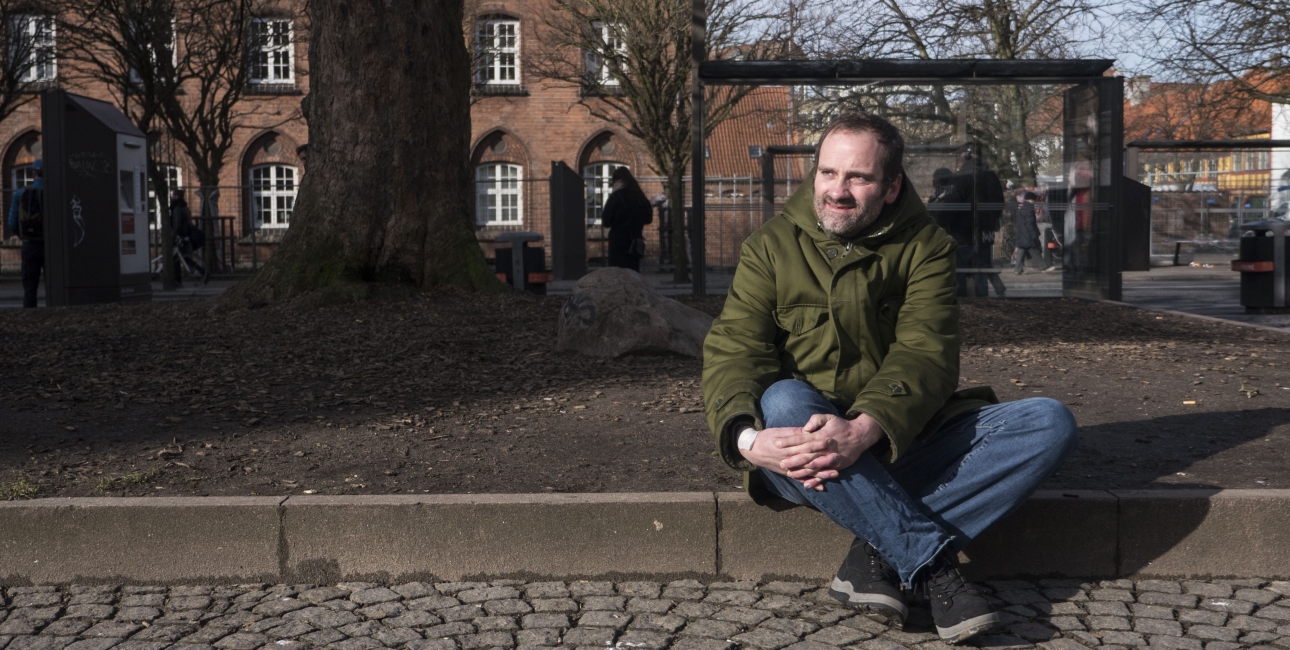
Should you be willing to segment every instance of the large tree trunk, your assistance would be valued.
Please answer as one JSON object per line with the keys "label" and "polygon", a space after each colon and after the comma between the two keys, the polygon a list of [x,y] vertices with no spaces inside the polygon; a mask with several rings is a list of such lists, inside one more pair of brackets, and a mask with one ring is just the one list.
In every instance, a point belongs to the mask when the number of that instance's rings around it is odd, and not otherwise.
{"label": "large tree trunk", "polygon": [[290,229],[273,259],[239,292],[252,301],[274,300],[337,284],[376,282],[405,283],[420,287],[451,285],[471,289],[500,288],[474,236],[470,206],[469,138],[470,134],[469,94],[470,64],[461,33],[463,0],[413,0],[391,3],[378,0],[322,0],[311,4],[310,93],[303,106],[310,133],[308,160]]}
{"label": "large tree trunk", "polygon": [[671,223],[670,221],[672,258],[674,265],[674,283],[683,284],[690,282],[688,257],[689,251],[686,226],[683,176],[684,166],[673,161],[667,176],[667,186],[666,190],[671,211]]}

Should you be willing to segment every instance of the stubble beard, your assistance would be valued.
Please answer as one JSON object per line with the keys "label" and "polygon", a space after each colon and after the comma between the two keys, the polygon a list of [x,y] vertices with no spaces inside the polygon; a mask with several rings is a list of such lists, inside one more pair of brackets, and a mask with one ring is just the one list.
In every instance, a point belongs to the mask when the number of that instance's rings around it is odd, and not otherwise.
{"label": "stubble beard", "polygon": [[836,237],[850,239],[856,237],[876,221],[881,212],[884,202],[879,199],[870,204],[863,205],[853,201],[850,205],[832,203],[823,195],[816,195],[814,202],[815,212],[825,232]]}

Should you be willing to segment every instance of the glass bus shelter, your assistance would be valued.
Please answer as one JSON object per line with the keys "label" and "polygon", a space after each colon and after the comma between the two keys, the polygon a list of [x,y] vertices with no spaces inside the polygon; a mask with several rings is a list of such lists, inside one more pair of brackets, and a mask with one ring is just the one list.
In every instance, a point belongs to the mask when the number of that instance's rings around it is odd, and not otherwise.
{"label": "glass bus shelter", "polygon": [[[1125,190],[1123,132],[1123,78],[1104,76],[1112,60],[1000,61],[996,60],[866,60],[858,61],[701,61],[694,86],[693,179],[690,230],[695,294],[705,291],[705,265],[734,266],[741,241],[726,241],[732,232],[744,238],[752,229],[725,223],[731,197],[717,194],[733,153],[745,150],[759,168],[760,181],[746,198],[762,221],[775,215],[792,192],[811,179],[814,146],[829,118],[845,110],[866,110],[885,116],[900,128],[906,139],[905,178],[928,205],[931,216],[959,241],[960,288],[970,295],[1001,295],[1006,282],[1009,296],[1043,295],[1119,300],[1124,256]],[[729,117],[704,138],[704,88],[722,85],[758,101],[737,104]],[[1025,264],[1024,275],[1014,275],[1013,262],[1018,214],[1034,209],[1043,255]],[[722,98],[724,91],[706,92],[709,100]],[[1021,207],[1028,198],[1034,207]]]}

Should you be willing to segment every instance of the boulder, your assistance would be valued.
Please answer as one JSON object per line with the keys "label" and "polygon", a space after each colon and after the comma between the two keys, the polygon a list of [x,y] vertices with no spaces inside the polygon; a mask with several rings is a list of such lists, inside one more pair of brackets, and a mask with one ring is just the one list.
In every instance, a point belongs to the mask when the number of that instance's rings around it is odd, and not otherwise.
{"label": "boulder", "polygon": [[655,292],[636,271],[619,268],[603,268],[588,274],[575,283],[571,296],[564,305],[560,316],[557,347],[561,350],[571,350],[590,356],[614,358],[633,353],[651,353],[672,352],[702,358],[702,345],[714,318]]}

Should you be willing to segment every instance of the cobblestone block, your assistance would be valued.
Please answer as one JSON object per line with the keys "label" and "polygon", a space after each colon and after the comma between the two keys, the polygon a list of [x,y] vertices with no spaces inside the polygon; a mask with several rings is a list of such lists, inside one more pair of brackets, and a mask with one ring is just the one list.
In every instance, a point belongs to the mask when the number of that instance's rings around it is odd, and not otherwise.
{"label": "cobblestone block", "polygon": [[622,635],[616,642],[615,647],[622,648],[639,648],[643,650],[666,650],[671,637],[664,633],[639,630],[631,630]]}
{"label": "cobblestone block", "polygon": [[[122,642],[118,639],[110,638],[100,638],[96,639],[84,639],[65,646],[65,650],[106,650]],[[0,647],[4,647],[1,642]]]}
{"label": "cobblestone block", "polygon": [[1199,607],[1212,611],[1220,611],[1232,614],[1249,614],[1254,611],[1255,607],[1253,603],[1225,598],[1207,598],[1200,603]]}
{"label": "cobblestone block", "polygon": [[1209,598],[1228,598],[1232,596],[1233,590],[1231,586],[1215,582],[1193,581],[1183,581],[1182,586],[1185,593],[1198,595]]}
{"label": "cobblestone block", "polygon": [[332,643],[329,647],[338,650],[366,650],[384,647],[380,642],[369,637],[354,637]]}
{"label": "cobblestone block", "polygon": [[45,635],[66,636],[75,636],[80,634],[87,629],[93,624],[90,619],[77,617],[66,617],[55,621],[44,628],[40,633]]}
{"label": "cobblestone block", "polygon": [[752,591],[714,590],[709,590],[707,597],[701,602],[720,605],[739,606],[745,607],[753,605],[761,598],[760,595]]}
{"label": "cobblestone block", "polygon": [[1200,596],[1188,594],[1174,594],[1151,592],[1139,594],[1137,602],[1147,604],[1164,605],[1177,608],[1192,608],[1196,607]]}
{"label": "cobblestone block", "polygon": [[618,594],[612,582],[602,581],[574,581],[569,583],[568,587],[570,595],[575,598],[581,598],[589,596],[613,596]]}
{"label": "cobblestone block", "polygon": [[1174,594],[1178,594],[1182,593],[1182,587],[1179,582],[1166,580],[1140,580],[1135,583],[1134,588],[1138,593],[1147,592],[1154,592]]}
{"label": "cobblestone block", "polygon": [[221,650],[254,650],[268,642],[268,638],[261,634],[256,634],[241,632],[232,634],[221,639],[213,644],[217,648]]}
{"label": "cobblestone block", "polygon": [[1032,642],[1046,641],[1051,639],[1058,635],[1058,632],[1052,628],[1035,622],[1026,622],[1010,625],[1006,628],[1008,633]]}
{"label": "cobblestone block", "polygon": [[521,595],[519,591],[513,587],[491,587],[480,589],[473,589],[460,591],[456,595],[457,599],[466,604],[477,603],[493,600],[516,599]]}
{"label": "cobblestone block", "polygon": [[[862,616],[856,616],[839,622],[840,625],[851,627],[877,635],[884,633],[889,629],[887,626]],[[810,623],[793,619],[779,619],[806,625],[810,625]],[[773,621],[769,621],[763,623],[763,627],[775,622]],[[919,610],[913,610],[911,613],[911,619],[914,612]]]}
{"label": "cobblestone block", "polygon": [[674,600],[698,600],[703,598],[706,594],[706,590],[703,584],[693,580],[681,580],[669,583],[664,589],[662,595],[663,598]]}
{"label": "cobblestone block", "polygon": [[16,594],[12,599],[9,606],[13,608],[44,607],[57,606],[61,606],[63,598],[61,593],[55,592],[35,592],[37,593]]}
{"label": "cobblestone block", "polygon": [[467,590],[484,589],[489,587],[489,584],[485,582],[447,582],[443,583],[437,583],[433,586],[439,593],[451,596],[455,595],[459,592]]}
{"label": "cobblestone block", "polygon": [[852,616],[852,611],[834,606],[827,607],[817,607],[805,610],[799,613],[798,616],[809,621],[822,625],[822,626],[834,624],[842,620]]}
{"label": "cobblestone block", "polygon": [[359,617],[349,612],[330,610],[318,607],[312,607],[287,613],[283,617],[288,619],[299,620],[305,620],[315,627],[321,629],[328,629],[350,624],[358,621]]}
{"label": "cobblestone block", "polygon": [[1084,646],[1073,640],[1063,638],[1053,639],[1053,640],[1038,644],[1041,649],[1048,650],[1087,650]]}
{"label": "cobblestone block", "polygon": [[1205,650],[1236,650],[1241,647],[1241,644],[1228,642],[1216,641],[1212,641],[1205,644]]}
{"label": "cobblestone block", "polygon": [[509,599],[505,600],[498,600],[488,601],[484,603],[484,608],[490,615],[499,616],[497,615],[516,616],[526,614],[533,611],[531,606],[523,600],[517,599]]}
{"label": "cobblestone block", "polygon": [[772,581],[760,587],[760,591],[765,594],[773,594],[784,595],[794,597],[799,596],[808,589],[812,588],[812,585],[798,582],[776,581]]}
{"label": "cobblestone block", "polygon": [[408,650],[459,650],[455,641],[451,639],[427,639],[419,641],[412,641],[407,644]]}
{"label": "cobblestone block", "polygon": [[1098,630],[1130,630],[1131,628],[1128,618],[1116,616],[1089,616],[1087,622],[1091,629]]}
{"label": "cobblestone block", "polygon": [[1045,598],[1051,601],[1067,601],[1076,602],[1089,600],[1087,593],[1083,590],[1077,587],[1059,587],[1043,589],[1042,592]]}
{"label": "cobblestone block", "polygon": [[1102,644],[1102,640],[1100,636],[1096,636],[1089,632],[1073,631],[1068,633],[1071,636],[1088,646],[1098,646]]}
{"label": "cobblestone block", "polygon": [[1134,622],[1134,630],[1140,633],[1158,635],[1181,636],[1183,632],[1182,625],[1176,621],[1151,618],[1137,618]]}
{"label": "cobblestone block", "polygon": [[578,626],[583,627],[606,627],[621,631],[625,628],[632,618],[629,614],[617,612],[600,610],[594,610],[584,613],[578,620]]}
{"label": "cobblestone block", "polygon": [[992,650],[1020,650],[1033,648],[1032,644],[1018,637],[1005,634],[991,634],[979,636],[974,639],[974,643],[979,643],[984,647],[988,647]]}
{"label": "cobblestone block", "polygon": [[170,644],[163,642],[144,641],[129,639],[121,642],[113,648],[120,650],[164,650],[172,646]]}
{"label": "cobblestone block", "polygon": [[835,650],[834,646],[818,642],[807,640],[805,640],[789,646],[784,650]]}
{"label": "cobblestone block", "polygon": [[163,593],[154,593],[150,594],[139,594],[126,596],[120,599],[119,607],[161,607],[165,602],[167,596]]}
{"label": "cobblestone block", "polygon": [[632,629],[652,631],[658,631],[670,634],[675,632],[686,624],[686,619],[675,615],[669,615],[645,614],[636,616],[631,625]]}
{"label": "cobblestone block", "polygon": [[75,637],[43,636],[15,636],[8,646],[8,648],[20,650],[61,650],[75,641]]}
{"label": "cobblestone block", "polygon": [[1133,632],[1117,631],[1106,631],[1101,634],[1102,643],[1108,645],[1118,645],[1136,647],[1146,646],[1146,642],[1142,635]]}
{"label": "cobblestone block", "polygon": [[1238,615],[1232,617],[1225,626],[1248,631],[1270,631],[1276,629],[1277,625],[1276,623],[1267,619],[1256,618],[1246,615]]}
{"label": "cobblestone block", "polygon": [[1251,602],[1257,605],[1262,606],[1267,605],[1280,599],[1281,595],[1277,593],[1261,589],[1251,588],[1242,588],[1236,590],[1233,596],[1234,599]]}
{"label": "cobblestone block", "polygon": [[0,624],[0,635],[11,636],[30,635],[34,634],[43,626],[43,622],[22,618],[10,618]]}
{"label": "cobblestone block", "polygon": [[528,584],[524,588],[525,598],[529,599],[546,598],[567,598],[570,594],[566,585],[562,582],[541,582]]}
{"label": "cobblestone block", "polygon": [[1217,612],[1205,610],[1180,610],[1178,614],[1178,621],[1186,623],[1201,624],[1215,626],[1222,626],[1227,622],[1228,616],[1225,612]]}
{"label": "cobblestone block", "polygon": [[123,621],[151,621],[161,616],[161,611],[153,607],[122,607],[117,610],[115,619]]}
{"label": "cobblestone block", "polygon": [[354,613],[367,619],[376,620],[399,616],[407,610],[400,602],[392,601],[388,601],[365,607],[358,609]]}
{"label": "cobblestone block", "polygon": [[381,627],[378,623],[371,621],[361,621],[363,622],[354,623],[337,628],[341,632],[349,637],[365,636],[369,636]]}
{"label": "cobblestone block", "polygon": [[668,600],[654,598],[634,597],[628,600],[626,606],[626,611],[633,613],[645,613],[662,614],[671,610],[673,603]]}
{"label": "cobblestone block", "polygon": [[111,592],[91,592],[73,595],[68,600],[68,605],[93,604],[113,604],[116,600],[115,594]]}
{"label": "cobblestone block", "polygon": [[462,622],[453,622],[425,629],[424,634],[426,638],[441,638],[446,637],[477,633],[473,624]]}
{"label": "cobblestone block", "polygon": [[1175,619],[1173,609],[1163,606],[1135,603],[1130,606],[1133,616],[1144,618],[1164,619],[1171,620]]}
{"label": "cobblestone block", "polygon": [[335,587],[319,587],[304,591],[297,595],[299,599],[311,603],[316,604],[348,596],[349,592]]}
{"label": "cobblestone block", "polygon": [[579,627],[568,630],[563,636],[563,644],[571,646],[608,646],[612,645],[617,634],[615,630],[608,628],[586,628]]}
{"label": "cobblestone block", "polygon": [[389,587],[405,600],[410,600],[432,595],[436,595],[439,593],[432,586],[421,582],[411,582]]}
{"label": "cobblestone block", "polygon": [[1114,601],[1128,603],[1134,602],[1134,595],[1127,589],[1094,589],[1089,594],[1092,600],[1099,601]]}
{"label": "cobblestone block", "polygon": [[431,595],[404,602],[406,609],[427,611],[430,610],[438,610],[460,605],[460,601],[454,598],[440,595]]}
{"label": "cobblestone block", "polygon": [[[522,627],[526,629],[551,628],[566,628],[570,627],[570,622],[568,616],[561,614],[535,614],[524,615],[521,622]],[[534,644],[537,645],[545,645],[543,644]]]}
{"label": "cobblestone block", "polygon": [[863,650],[906,650],[905,646],[899,643],[883,638],[875,638],[864,641],[857,646]]}
{"label": "cobblestone block", "polygon": [[298,620],[287,621],[282,625],[273,628],[268,634],[271,638],[280,639],[292,639],[315,631],[316,628],[304,621]]}
{"label": "cobblestone block", "polygon": [[582,603],[583,609],[589,610],[623,611],[625,606],[625,598],[620,596],[587,596],[582,598]]}
{"label": "cobblestone block", "polygon": [[732,641],[736,642],[742,646],[750,646],[764,650],[777,650],[797,642],[800,637],[785,632],[764,628],[759,628],[733,637]]}
{"label": "cobblestone block", "polygon": [[995,592],[996,597],[1010,604],[1021,604],[1047,602],[1047,599],[1037,591],[1030,589],[1008,589]]}
{"label": "cobblestone block", "polygon": [[212,644],[235,631],[231,628],[209,625],[198,630],[192,634],[182,639],[180,642],[194,644]]}
{"label": "cobblestone block", "polygon": [[1256,617],[1281,622],[1290,622],[1290,607],[1286,607],[1274,605],[1260,608],[1255,614]]}
{"label": "cobblestone block", "polygon": [[322,603],[317,606],[328,611],[347,612],[353,612],[361,607],[358,604],[346,599],[337,599]]}
{"label": "cobblestone block", "polygon": [[300,640],[313,646],[320,647],[339,641],[346,639],[345,635],[334,629],[326,629],[300,636]]}
{"label": "cobblestone block", "polygon": [[733,607],[718,612],[712,616],[714,619],[719,620],[735,622],[747,627],[754,626],[774,615],[768,612],[744,607]]}
{"label": "cobblestone block", "polygon": [[1290,596],[1290,581],[1273,581],[1266,586],[1266,588],[1284,596]]}
{"label": "cobblestone block", "polygon": [[578,612],[579,606],[577,602],[570,598],[544,598],[542,599],[534,599],[530,603],[535,612],[544,613],[564,612],[569,613]]}
{"label": "cobblestone block", "polygon": [[1168,635],[1150,636],[1150,647],[1155,648],[1166,648],[1172,650],[1203,650],[1203,642],[1197,639],[1186,638],[1182,637]]}
{"label": "cobblestone block", "polygon": [[1236,641],[1240,635],[1240,631],[1232,628],[1226,628],[1207,625],[1193,625],[1188,629],[1188,634],[1197,638],[1208,640],[1231,642]]}
{"label": "cobblestone block", "polygon": [[[247,611],[242,612],[236,612],[215,618],[209,621],[210,624],[234,627],[241,627],[262,619],[264,617]],[[117,620],[121,619],[120,612],[118,612]]]}
{"label": "cobblestone block", "polygon": [[1055,616],[1048,619],[1048,623],[1059,630],[1066,631],[1083,631],[1087,629],[1079,619],[1073,616]]}
{"label": "cobblestone block", "polygon": [[195,610],[204,609],[210,606],[212,602],[211,598],[207,596],[173,596],[166,601],[165,606],[167,610],[178,611]]}
{"label": "cobblestone block", "polygon": [[133,622],[115,621],[103,621],[93,626],[81,633],[82,636],[91,637],[103,637],[126,638],[143,627]]}
{"label": "cobblestone block", "polygon": [[731,650],[735,647],[732,642],[725,640],[702,638],[683,638],[672,644],[672,650]]}
{"label": "cobblestone block", "polygon": [[479,632],[494,631],[504,631],[511,632],[519,629],[519,626],[514,617],[504,616],[491,616],[487,617],[481,617],[474,620],[474,624]]}
{"label": "cobblestone block", "polygon": [[810,605],[797,598],[784,595],[774,594],[764,596],[753,608],[791,615],[808,608]]}
{"label": "cobblestone block", "polygon": [[1085,613],[1081,606],[1073,602],[1060,602],[1056,603],[1051,603],[1046,607],[1040,607],[1041,612],[1051,615],[1083,616]]}
{"label": "cobblestone block", "polygon": [[617,594],[625,597],[634,598],[657,599],[661,592],[662,587],[661,583],[642,581],[635,582],[625,582],[617,585]]}
{"label": "cobblestone block", "polygon": [[1119,602],[1090,602],[1083,604],[1089,614],[1096,616],[1129,616],[1130,612],[1125,603]]}
{"label": "cobblestone block", "polygon": [[1281,635],[1267,632],[1249,632],[1244,634],[1240,638],[1240,642],[1244,644],[1258,644],[1271,642],[1281,638]]}
{"label": "cobblestone block", "polygon": [[394,647],[414,640],[418,640],[422,638],[420,634],[408,628],[403,628],[393,629],[382,627],[373,633],[371,637],[387,647]]}
{"label": "cobblestone block", "polygon": [[289,612],[305,608],[311,606],[308,602],[293,598],[278,598],[280,599],[266,601],[255,606],[251,611],[256,614],[274,617],[279,617]]}
{"label": "cobblestone block", "polygon": [[739,624],[731,622],[705,619],[690,622],[679,632],[683,636],[694,636],[710,638],[728,639],[743,630]]}
{"label": "cobblestone block", "polygon": [[889,639],[903,644],[910,645],[916,644],[938,639],[938,636],[932,632],[917,632],[889,629],[881,635]]}
{"label": "cobblestone block", "polygon": [[61,607],[55,606],[49,607],[30,607],[13,609],[10,613],[10,619],[19,618],[46,623],[58,617],[61,611]]}
{"label": "cobblestone block", "polygon": [[715,614],[720,608],[714,605],[694,602],[682,602],[672,609],[672,613],[689,619],[696,619],[707,618]]}
{"label": "cobblestone block", "polygon": [[554,646],[559,644],[560,638],[560,630],[555,628],[548,628],[544,629],[527,629],[518,631],[515,636],[516,643],[519,647],[530,646]]}
{"label": "cobblestone block", "polygon": [[481,616],[484,612],[481,605],[475,604],[470,605],[462,605],[441,610],[437,613],[446,621],[461,621],[472,620]]}
{"label": "cobblestone block", "polygon": [[[145,628],[134,634],[132,638],[136,640],[140,640],[166,642],[175,642],[195,632],[197,628],[195,626],[171,625],[158,625]],[[250,632],[257,632],[253,630],[247,630]]]}
{"label": "cobblestone block", "polygon": [[807,636],[804,640],[835,646],[843,646],[848,645],[871,638],[873,635],[863,631],[843,626],[832,626],[820,630]]}

